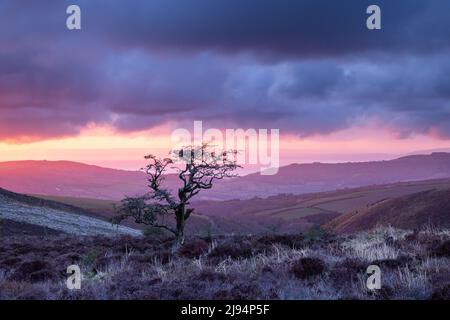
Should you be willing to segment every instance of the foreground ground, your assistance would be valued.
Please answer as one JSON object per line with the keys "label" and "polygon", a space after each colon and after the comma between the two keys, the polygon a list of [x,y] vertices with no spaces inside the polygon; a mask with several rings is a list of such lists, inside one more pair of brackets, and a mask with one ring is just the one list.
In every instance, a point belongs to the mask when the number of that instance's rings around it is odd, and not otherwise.
{"label": "foreground ground", "polygon": [[[450,230],[437,230],[430,228],[416,232],[385,228],[350,236],[337,237],[319,232],[289,236],[275,235],[203,239],[197,238],[188,240],[186,244],[175,256],[171,254],[171,239],[121,237],[74,237],[49,235],[45,237],[29,236],[16,236],[2,237],[0,256],[0,299],[7,299],[450,299]],[[375,291],[366,290],[366,267],[371,264],[377,264],[382,270],[382,289]],[[67,290],[66,285],[66,267],[77,263],[81,268],[83,277],[81,290]]]}

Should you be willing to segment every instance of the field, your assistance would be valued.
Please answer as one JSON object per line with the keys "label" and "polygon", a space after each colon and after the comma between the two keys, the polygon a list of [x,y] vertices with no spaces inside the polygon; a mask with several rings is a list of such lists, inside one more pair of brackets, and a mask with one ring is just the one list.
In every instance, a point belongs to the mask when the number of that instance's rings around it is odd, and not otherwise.
{"label": "field", "polygon": [[[188,222],[188,232],[195,234],[244,234],[249,233],[256,234],[272,232],[290,233],[301,232],[324,225],[344,214],[367,210],[383,201],[430,190],[435,190],[450,188],[450,179],[407,182],[334,191],[297,195],[281,195],[264,198],[255,198],[248,200],[204,201],[193,202],[192,205],[195,209],[195,213]],[[36,195],[40,198],[57,201],[84,209],[97,218],[108,220],[115,214],[115,207],[119,205],[119,201]],[[136,228],[143,228],[132,221],[127,221],[125,225]]]}
{"label": "field", "polygon": [[212,201],[201,201],[194,204],[198,212],[211,217],[221,217],[235,220],[250,225],[256,221],[261,225],[271,230],[275,228],[281,232],[301,232],[311,228],[320,226],[344,214],[360,210],[365,210],[383,201],[430,190],[440,190],[450,188],[450,179],[408,182],[341,190],[329,192],[314,193],[301,195],[281,195],[264,198],[255,198],[248,200],[232,200],[220,202]]}
{"label": "field", "polygon": [[380,224],[389,225],[394,225],[401,228],[414,228],[428,224],[433,224],[437,226],[450,226],[450,188],[445,189],[435,188],[437,189],[426,190],[421,192],[383,200],[364,208],[343,214],[326,225],[335,231],[342,232],[352,232],[370,229],[372,227]]}
{"label": "field", "polygon": [[[191,237],[179,251],[171,254],[171,238],[139,237],[109,237],[26,236],[11,236],[4,238],[0,255],[0,299],[233,299],[444,299],[450,299],[450,230],[427,228],[415,232],[390,228],[382,228],[349,236],[335,236],[324,233],[307,233],[295,235],[277,235],[203,238]],[[67,265],[79,264],[82,274],[81,290],[68,290],[65,283]],[[381,289],[369,290],[366,286],[366,268],[374,263],[381,268]]]}

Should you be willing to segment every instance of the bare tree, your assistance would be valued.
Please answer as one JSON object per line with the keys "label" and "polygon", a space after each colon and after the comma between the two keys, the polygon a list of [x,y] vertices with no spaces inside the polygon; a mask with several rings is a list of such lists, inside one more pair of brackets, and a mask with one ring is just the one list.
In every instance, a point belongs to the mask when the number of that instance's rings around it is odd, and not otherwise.
{"label": "bare tree", "polygon": [[[190,200],[202,190],[213,188],[213,181],[237,176],[235,170],[240,167],[236,162],[237,150],[231,150],[215,153],[213,146],[207,143],[200,146],[191,145],[183,147],[178,150],[172,151],[172,157],[162,159],[152,155],[148,155],[144,158],[149,160],[149,164],[143,169],[148,176],[148,185],[151,190],[148,194],[140,197],[128,197],[123,199],[118,210],[118,215],[114,218],[114,222],[118,223],[130,217],[138,223],[145,224],[157,228],[162,228],[174,234],[175,238],[174,249],[184,244],[184,232],[186,220],[190,217],[194,209],[189,207]],[[170,168],[175,170],[182,186],[178,190],[177,198],[169,190],[163,186],[165,175]],[[175,226],[166,223],[166,216],[175,216]]]}

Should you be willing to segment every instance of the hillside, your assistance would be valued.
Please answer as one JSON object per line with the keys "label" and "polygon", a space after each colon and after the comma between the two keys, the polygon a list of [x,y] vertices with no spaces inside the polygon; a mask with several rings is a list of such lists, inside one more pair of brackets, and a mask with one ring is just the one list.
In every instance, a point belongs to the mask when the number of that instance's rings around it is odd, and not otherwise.
{"label": "hillside", "polygon": [[221,217],[245,224],[254,224],[278,232],[302,232],[309,229],[324,225],[346,213],[364,209],[382,201],[437,189],[450,189],[450,179],[435,180],[416,181],[364,187],[298,195],[281,195],[264,198],[255,198],[247,200],[211,201],[201,201],[194,203],[197,212],[213,217]]}
{"label": "hillside", "polygon": [[131,195],[145,192],[146,181],[144,173],[137,171],[130,171],[111,169],[102,167],[67,161],[16,161],[12,162],[4,162],[0,163],[0,187],[9,190],[19,193],[32,194],[58,195],[63,196],[86,197],[100,199],[120,199],[126,194]]}
{"label": "hillside", "polygon": [[349,233],[357,231],[370,229],[379,225],[384,226],[390,225],[399,228],[408,229],[412,229],[430,225],[441,227],[446,227],[450,226],[450,188],[444,189],[433,189],[378,202],[361,209],[349,212],[341,216],[330,222],[327,226],[338,232]]}
{"label": "hillside", "polygon": [[[329,164],[325,163],[294,164],[280,168],[278,174],[271,176],[252,174],[234,179],[217,182],[212,190],[207,190],[199,194],[196,200],[216,200],[249,199],[255,197],[266,197],[284,193],[289,194],[298,194],[328,191],[339,189],[393,183],[401,181],[413,181],[446,178],[450,178],[450,153],[441,152],[428,155],[414,155],[386,161]],[[126,195],[142,194],[146,192],[146,177],[142,172],[111,169],[67,161],[17,161],[0,163],[0,187],[20,193],[62,196],[112,200],[120,200]],[[176,176],[168,174],[165,183],[168,188],[174,190],[180,185]]]}
{"label": "hillside", "polygon": [[[297,233],[321,226],[346,213],[363,210],[382,201],[433,190],[450,188],[450,179],[440,179],[389,184],[298,195],[280,195],[263,198],[254,198],[246,200],[208,201],[196,201],[191,204],[195,211],[187,224],[187,233],[192,234],[225,234],[236,233],[240,234],[279,233]],[[119,205],[118,201],[50,196],[36,196],[45,199],[54,200],[58,202],[85,209],[88,215],[98,218],[108,220],[115,214],[114,206]],[[129,220],[125,225],[136,228],[143,228]]]}
{"label": "hillside", "polygon": [[353,188],[362,186],[388,184],[403,181],[413,181],[446,178],[450,178],[450,153],[440,152],[427,155],[411,155],[392,160],[384,161],[332,163],[293,164],[280,168],[277,175],[265,176],[258,174],[252,174],[229,183],[230,188],[250,197],[273,195],[281,193],[290,193],[299,194],[303,193],[327,191],[345,188]]}
{"label": "hillside", "polygon": [[1,235],[3,236],[12,231],[8,228],[23,229],[24,234],[33,228],[39,231],[43,234],[47,234],[48,229],[54,230],[58,233],[64,233],[76,235],[104,235],[108,236],[121,234],[136,235],[141,235],[140,231],[122,226],[118,227],[111,225],[111,223],[88,216],[83,210],[67,205],[48,200],[44,200],[28,196],[21,195],[0,189],[0,220],[6,223],[2,223]]}
{"label": "hillside", "polygon": [[[197,210],[191,216],[186,226],[186,232],[190,234],[202,235],[215,234],[223,234],[238,233],[243,234],[265,232],[267,228],[249,221],[243,224],[227,217],[226,215],[222,217],[211,214],[204,214]],[[36,199],[55,201],[60,204],[64,204],[78,208],[83,210],[82,214],[104,220],[109,221],[116,213],[116,207],[120,205],[120,201],[96,199],[53,196],[34,195]],[[145,229],[144,225],[135,223],[131,218],[123,222],[123,225],[137,229]],[[222,207],[222,202],[217,202],[217,205],[213,212]],[[173,223],[173,219],[169,219],[168,224]]]}

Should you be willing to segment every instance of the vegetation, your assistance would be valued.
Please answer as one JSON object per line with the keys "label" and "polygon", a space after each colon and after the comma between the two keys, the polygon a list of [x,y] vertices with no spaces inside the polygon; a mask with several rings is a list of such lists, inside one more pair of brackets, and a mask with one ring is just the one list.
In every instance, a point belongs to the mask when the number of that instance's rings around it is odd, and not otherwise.
{"label": "vegetation", "polygon": [[[390,228],[380,228],[348,236],[336,236],[324,233],[321,237],[307,239],[301,235],[278,235],[202,238],[187,238],[185,244],[173,256],[172,251],[172,237],[69,237],[65,236],[37,237],[12,236],[3,239],[0,255],[0,299],[450,299],[450,230],[429,228],[413,231]],[[74,263],[80,265],[83,277],[81,290],[67,290],[65,283],[67,266]],[[381,268],[382,289],[373,291],[366,288],[367,265],[376,264]]]}

